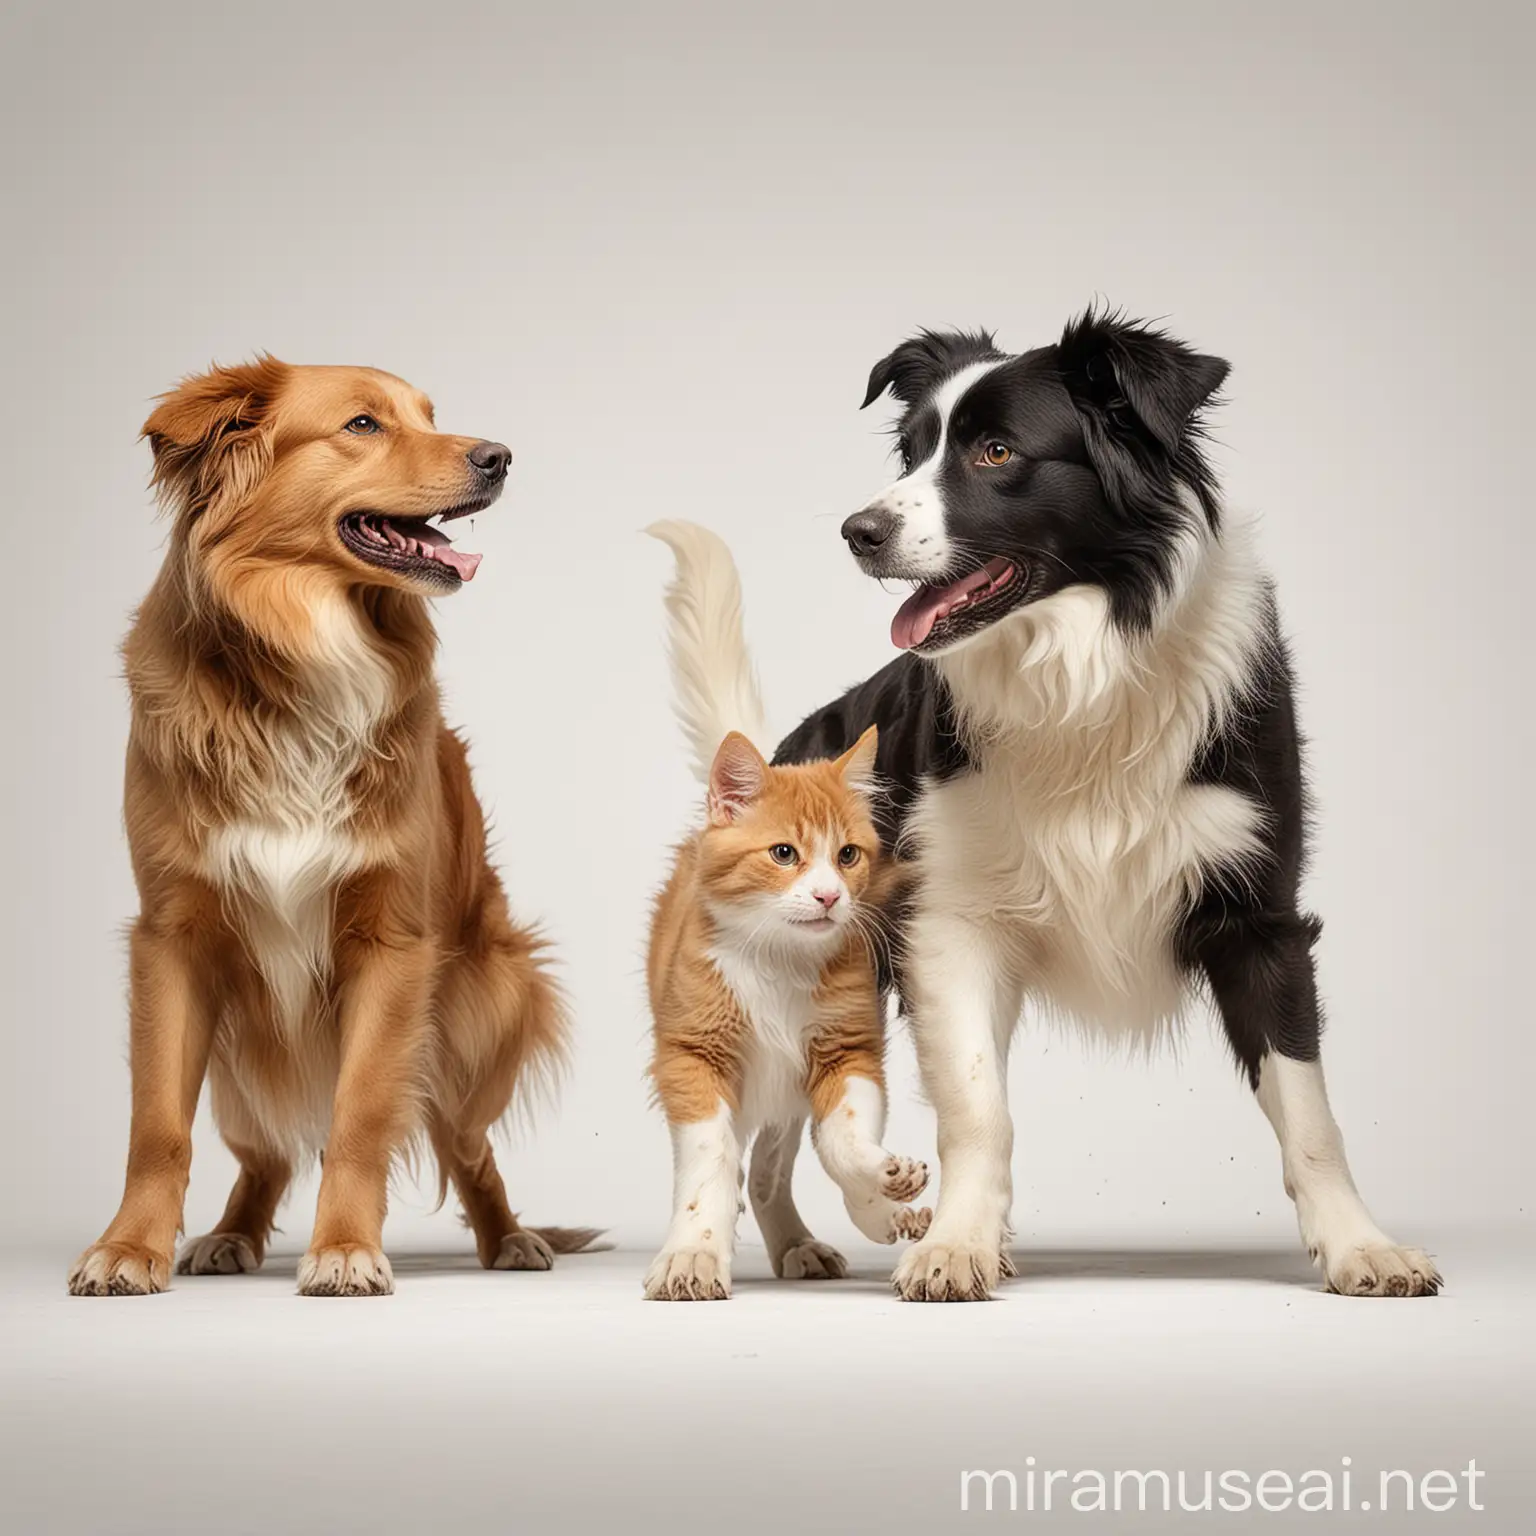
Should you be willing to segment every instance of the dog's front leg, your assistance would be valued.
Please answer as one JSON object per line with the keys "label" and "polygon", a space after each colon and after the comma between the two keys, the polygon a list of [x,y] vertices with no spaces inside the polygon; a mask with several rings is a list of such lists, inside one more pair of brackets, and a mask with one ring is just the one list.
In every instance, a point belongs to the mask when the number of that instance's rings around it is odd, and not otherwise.
{"label": "dog's front leg", "polygon": [[120,1209],[101,1240],[79,1257],[69,1274],[69,1290],[76,1295],[137,1295],[163,1291],[168,1284],[190,1168],[192,1123],[207,1067],[215,1013],[210,981],[215,965],[186,926],[161,927],[149,917],[140,917],[130,939],[132,1113],[126,1183]]}
{"label": "dog's front leg", "polygon": [[395,942],[351,940],[338,948],[338,1003],[341,1055],[313,1237],[297,1273],[300,1293],[317,1296],[361,1296],[389,1294],[393,1288],[391,1267],[381,1247],[391,1160],[416,1123],[418,1080],[427,1039],[429,1006],[436,961],[435,947],[426,940]]}
{"label": "dog's front leg", "polygon": [[986,1299],[1008,1267],[1003,1248],[1009,1233],[1013,1128],[1007,1104],[1006,1059],[1021,1005],[1022,985],[1014,953],[999,925],[919,912],[910,927],[906,981],[919,1066],[925,1091],[936,1112],[940,1175],[937,1210],[925,1239],[908,1250],[896,1268],[892,1284],[906,1300],[959,1301]]}

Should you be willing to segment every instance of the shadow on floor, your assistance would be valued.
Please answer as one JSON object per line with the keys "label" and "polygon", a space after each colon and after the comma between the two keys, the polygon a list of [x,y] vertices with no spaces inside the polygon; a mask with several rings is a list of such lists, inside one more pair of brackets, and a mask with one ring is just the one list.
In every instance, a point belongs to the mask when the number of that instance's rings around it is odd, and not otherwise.
{"label": "shadow on floor", "polygon": [[1169,1250],[1149,1249],[1052,1249],[1016,1248],[1011,1255],[1022,1283],[1034,1278],[1139,1278],[1173,1280],[1237,1280],[1320,1288],[1319,1277],[1298,1245],[1288,1244],[1274,1247],[1240,1247]]}
{"label": "shadow on floor", "polygon": [[[486,1274],[472,1249],[435,1251],[386,1249],[395,1276],[409,1275]],[[268,1256],[261,1269],[262,1275],[296,1277],[300,1256],[297,1252],[275,1252]],[[581,1256],[563,1256],[557,1262],[557,1269]]]}
{"label": "shadow on floor", "polygon": [[[1006,1285],[1020,1288],[1039,1280],[1101,1279],[1253,1282],[1318,1289],[1321,1282],[1302,1251],[1291,1245],[1263,1247],[1165,1249],[1051,1248],[1015,1247],[1011,1256],[1019,1275]],[[472,1250],[455,1249],[438,1251],[404,1250],[389,1255],[396,1276],[485,1274]],[[893,1248],[889,1266],[860,1252],[853,1260],[853,1271],[846,1279],[825,1288],[841,1291],[887,1290],[897,1254]],[[735,1287],[741,1289],[787,1285],[767,1274],[766,1254],[749,1246],[739,1253]],[[262,1268],[264,1274],[294,1276],[299,1261],[296,1253],[273,1253]],[[628,1262],[641,1273],[651,1256],[636,1250],[616,1254],[609,1250],[604,1268]],[[553,1274],[584,1264],[597,1255],[561,1255]],[[793,1290],[822,1291],[821,1282],[788,1285]]]}
{"label": "shadow on floor", "polygon": [[[1018,1276],[1003,1283],[1007,1289],[1023,1288],[1043,1280],[1102,1279],[1195,1281],[1253,1283],[1321,1290],[1320,1279],[1299,1247],[1287,1245],[1272,1248],[1244,1247],[1167,1250],[1150,1249],[1016,1248],[1010,1253]],[[835,1285],[837,1290],[889,1290],[889,1275],[896,1261],[894,1249],[890,1266],[874,1269],[863,1255],[854,1261],[853,1273]],[[783,1284],[751,1269],[736,1276],[736,1289]]]}

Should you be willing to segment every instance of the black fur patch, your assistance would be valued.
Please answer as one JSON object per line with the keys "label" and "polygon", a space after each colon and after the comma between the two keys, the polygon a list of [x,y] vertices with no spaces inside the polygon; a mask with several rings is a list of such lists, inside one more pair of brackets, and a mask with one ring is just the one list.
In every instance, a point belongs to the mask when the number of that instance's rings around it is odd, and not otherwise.
{"label": "black fur patch", "polygon": [[914,655],[903,655],[833,703],[814,713],[779,744],[773,760],[777,765],[842,755],[872,723],[879,726],[876,771],[883,784],[875,805],[876,825],[886,848],[901,853],[897,840],[924,780],[943,781],[970,765],[957,731],[949,689],[938,673]]}

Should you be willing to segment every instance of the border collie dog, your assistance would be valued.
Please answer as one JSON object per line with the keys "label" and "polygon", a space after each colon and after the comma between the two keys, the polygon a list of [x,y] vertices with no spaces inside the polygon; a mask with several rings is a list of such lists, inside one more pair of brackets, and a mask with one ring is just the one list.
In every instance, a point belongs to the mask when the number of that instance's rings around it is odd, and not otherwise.
{"label": "border collie dog", "polygon": [[880,773],[889,790],[881,832],[913,861],[916,880],[898,920],[897,982],[912,1025],[924,1087],[936,1111],[942,1182],[935,1221],[895,1272],[898,1293],[911,1300],[981,1300],[1009,1269],[1012,1128],[1006,1100],[1006,1056],[1024,1002],[1148,1044],[1174,1025],[1196,991],[1213,998],[1235,1056],[1276,1133],[1303,1240],[1333,1291],[1349,1295],[1433,1295],[1441,1277],[1422,1251],[1398,1246],[1375,1224],[1355,1189],[1324,1088],[1312,949],[1321,925],[1297,907],[1308,811],[1289,662],[1272,591],[1245,526],[1225,515],[1202,445],[1202,418],[1229,367],[1146,325],[1091,310],[1067,326],[1058,344],[1011,356],[988,333],[920,333],[875,364],[864,405],[890,391],[899,404],[900,477],[842,525],[842,534],[866,574],[916,583],[891,625],[900,658],[805,721],[778,749],[778,762],[839,755],[877,723]]}

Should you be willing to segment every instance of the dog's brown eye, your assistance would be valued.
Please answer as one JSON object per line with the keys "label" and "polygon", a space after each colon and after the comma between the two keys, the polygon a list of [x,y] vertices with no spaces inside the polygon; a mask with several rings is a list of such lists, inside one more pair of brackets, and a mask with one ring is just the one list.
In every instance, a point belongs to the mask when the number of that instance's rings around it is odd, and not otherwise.
{"label": "dog's brown eye", "polygon": [[782,866],[791,866],[798,862],[798,854],[794,847],[785,843],[774,845],[769,849],[770,857],[778,864]]}
{"label": "dog's brown eye", "polygon": [[860,855],[860,849],[854,845],[846,845],[839,850],[838,861],[842,867],[850,867],[858,862]]}
{"label": "dog's brown eye", "polygon": [[982,463],[992,467],[998,467],[1006,464],[1013,458],[1013,452],[1008,446],[1000,442],[994,441],[986,444],[983,450]]}
{"label": "dog's brown eye", "polygon": [[379,423],[372,416],[365,414],[359,414],[350,420],[343,430],[356,435],[367,435],[375,433],[381,430]]}

